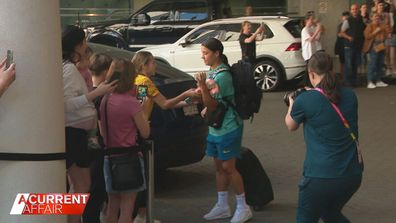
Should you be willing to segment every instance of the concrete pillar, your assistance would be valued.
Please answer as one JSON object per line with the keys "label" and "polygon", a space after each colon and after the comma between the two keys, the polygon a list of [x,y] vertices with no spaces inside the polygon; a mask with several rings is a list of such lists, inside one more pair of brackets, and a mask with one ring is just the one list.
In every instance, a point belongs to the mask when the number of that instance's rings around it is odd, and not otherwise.
{"label": "concrete pillar", "polygon": [[[0,100],[0,152],[27,153],[56,153],[65,151],[64,138],[64,118],[61,49],[61,36],[59,6],[59,1],[49,0],[0,0],[1,9],[0,18],[0,58],[4,58],[8,49],[13,50],[17,73],[16,80]],[[43,222],[53,222],[62,223],[66,222],[66,216],[13,216],[9,215],[12,206],[17,193],[64,193],[66,189],[65,161],[28,162],[0,161],[0,222],[16,222],[20,223]]]}

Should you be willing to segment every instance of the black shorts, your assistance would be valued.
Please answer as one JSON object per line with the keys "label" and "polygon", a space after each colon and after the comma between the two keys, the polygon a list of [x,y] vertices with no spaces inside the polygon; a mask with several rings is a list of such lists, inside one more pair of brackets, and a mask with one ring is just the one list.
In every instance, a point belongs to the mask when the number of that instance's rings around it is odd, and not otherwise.
{"label": "black shorts", "polygon": [[88,153],[88,138],[87,131],[83,129],[76,128],[70,127],[66,127],[65,131],[66,135],[66,164],[67,170],[71,165],[75,163],[78,167],[84,168],[88,168],[90,165],[90,159]]}

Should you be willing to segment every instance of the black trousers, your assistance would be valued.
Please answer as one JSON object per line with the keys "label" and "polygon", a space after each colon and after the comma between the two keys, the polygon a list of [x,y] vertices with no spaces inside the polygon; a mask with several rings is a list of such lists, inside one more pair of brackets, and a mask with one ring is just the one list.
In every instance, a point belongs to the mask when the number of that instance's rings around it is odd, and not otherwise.
{"label": "black trousers", "polygon": [[342,213],[342,210],[344,206],[350,199],[360,186],[362,179],[361,175],[348,177],[331,179],[311,178],[303,178],[299,184],[299,197],[297,213],[297,223],[318,223],[319,219],[321,219],[326,223],[351,223]]}
{"label": "black trousers", "polygon": [[100,223],[100,212],[103,204],[107,198],[107,194],[105,188],[105,184],[103,168],[103,164],[104,160],[103,157],[99,157],[92,162],[91,171],[91,181],[90,196],[87,204],[83,214],[83,223]]}

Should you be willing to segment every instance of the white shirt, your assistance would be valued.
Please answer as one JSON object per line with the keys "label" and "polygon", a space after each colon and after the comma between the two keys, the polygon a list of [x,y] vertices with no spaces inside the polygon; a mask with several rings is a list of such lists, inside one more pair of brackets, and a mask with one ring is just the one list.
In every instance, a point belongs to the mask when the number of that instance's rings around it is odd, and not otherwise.
{"label": "white shirt", "polygon": [[78,70],[75,65],[69,62],[65,62],[63,65],[63,75],[64,97],[65,121],[65,126],[68,126],[77,128],[90,129],[95,126],[96,118],[96,111],[95,107],[93,103],[88,101],[85,95],[88,91],[87,86],[82,76]]}
{"label": "white shirt", "polygon": [[302,55],[305,61],[309,60],[314,53],[320,50],[322,50],[322,46],[319,40],[320,38],[320,34],[311,42],[310,43],[309,38],[313,35],[316,30],[316,28],[320,28],[315,26],[307,27],[305,26],[302,31],[301,33],[302,47]]}

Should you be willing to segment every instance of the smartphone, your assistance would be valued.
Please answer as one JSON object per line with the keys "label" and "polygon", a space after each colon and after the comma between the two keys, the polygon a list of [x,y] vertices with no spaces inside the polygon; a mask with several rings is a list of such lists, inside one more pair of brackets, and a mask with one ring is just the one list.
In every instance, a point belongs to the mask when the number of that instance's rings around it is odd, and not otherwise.
{"label": "smartphone", "polygon": [[148,87],[145,85],[138,85],[137,88],[137,99],[139,100],[143,100],[143,98],[147,96],[148,92]]}
{"label": "smartphone", "polygon": [[13,62],[13,51],[11,50],[7,50],[7,54],[6,65],[6,69],[8,69]]}
{"label": "smartphone", "polygon": [[121,76],[121,73],[117,71],[114,71],[112,75],[108,80],[107,83],[110,83],[116,80],[119,80]]}

